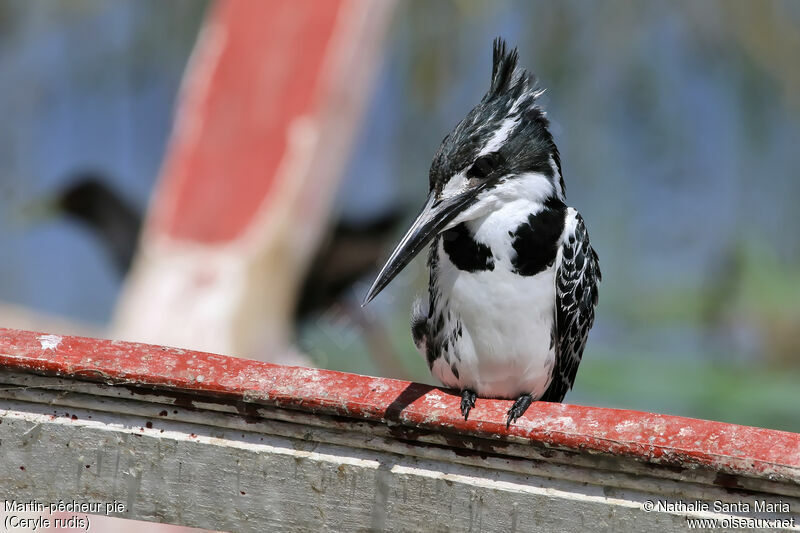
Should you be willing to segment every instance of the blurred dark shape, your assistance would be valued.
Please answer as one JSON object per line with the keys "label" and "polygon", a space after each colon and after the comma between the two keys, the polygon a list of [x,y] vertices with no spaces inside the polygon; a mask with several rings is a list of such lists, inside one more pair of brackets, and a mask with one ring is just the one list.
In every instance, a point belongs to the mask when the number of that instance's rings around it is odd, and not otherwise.
{"label": "blurred dark shape", "polygon": [[[362,277],[373,270],[385,252],[404,213],[401,209],[396,209],[375,218],[361,222],[339,220],[318,250],[302,288],[295,313],[295,321],[302,321],[314,314],[322,313],[343,299],[347,290]],[[109,185],[109,181],[101,172],[85,171],[74,174],[67,182],[71,183],[58,194],[53,204],[56,211],[80,222],[89,228],[99,239],[112,258],[120,275],[124,277],[130,267],[136,248],[143,216],[131,204]]]}
{"label": "blurred dark shape", "polygon": [[[758,257],[758,252],[749,251],[745,241],[737,240],[732,243],[715,258],[703,284],[704,290],[700,317],[702,326],[710,342],[707,353],[711,355],[718,353],[729,359],[731,354],[748,354],[755,360],[762,361],[775,368],[798,368],[800,361],[797,348],[800,344],[800,313],[794,305],[787,305],[781,301],[782,292],[793,293],[793,278],[774,271],[773,267],[765,266],[763,258]],[[770,296],[770,288],[757,281],[758,277],[781,288]],[[751,296],[753,291],[761,295],[761,299],[755,299]],[[756,289],[748,290],[747,285],[756,285]],[[765,269],[760,272],[754,273],[754,269]]]}
{"label": "blurred dark shape", "polygon": [[382,322],[364,313],[358,303],[360,295],[355,298],[348,298],[348,290],[364,276],[374,271],[396,235],[399,224],[405,217],[405,210],[396,207],[373,218],[356,222],[339,219],[318,249],[303,283],[295,312],[295,324],[301,324],[316,316],[337,323],[343,321],[349,324],[354,324],[368,347],[368,353],[380,375],[408,379],[412,377],[401,363],[402,359],[393,349],[390,335]]}
{"label": "blurred dark shape", "polygon": [[712,263],[708,271],[704,285],[705,289],[705,296],[702,303],[700,316],[702,323],[709,332],[716,333],[727,323],[731,321],[731,314],[740,295],[746,260],[745,252],[740,242],[735,241],[720,254],[712,259]]}
{"label": "blurred dark shape", "polygon": [[82,223],[97,235],[110,255],[120,275],[124,276],[130,268],[136,246],[142,219],[136,208],[107,184],[101,173],[93,171],[85,171],[74,174],[69,181],[70,185],[59,193],[54,203],[55,210]]}
{"label": "blurred dark shape", "polygon": [[323,312],[342,299],[346,291],[361,278],[374,270],[378,262],[382,258],[396,231],[399,223],[403,219],[404,211],[396,208],[373,219],[361,222],[351,222],[341,219],[336,224],[317,252],[303,286],[295,313],[297,320],[302,320],[315,313]]}

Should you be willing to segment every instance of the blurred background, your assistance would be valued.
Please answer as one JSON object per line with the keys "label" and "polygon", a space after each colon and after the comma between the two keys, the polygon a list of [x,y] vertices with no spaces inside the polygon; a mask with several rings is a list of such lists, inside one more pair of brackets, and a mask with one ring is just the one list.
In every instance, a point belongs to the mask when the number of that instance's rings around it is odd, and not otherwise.
{"label": "blurred background", "polygon": [[[423,260],[418,259],[363,311],[358,306],[377,268],[425,199],[429,164],[440,141],[488,88],[492,38],[500,35],[519,47],[521,63],[537,74],[562,159],[569,203],[583,213],[604,273],[596,322],[569,403],[638,409],[800,432],[800,113],[800,2],[648,2],[415,0],[347,8],[373,11],[358,24],[367,44],[348,58],[370,53],[363,74],[344,85],[356,102],[346,117],[318,119],[348,126],[324,181],[297,181],[314,201],[263,204],[287,240],[304,239],[305,247],[292,265],[304,264],[284,296],[269,300],[285,282],[279,267],[250,267],[272,261],[287,245],[267,247],[223,276],[255,283],[257,300],[270,301],[269,308],[250,312],[253,304],[181,297],[183,319],[201,307],[217,323],[221,307],[255,322],[245,328],[251,348],[209,340],[186,346],[278,361],[303,361],[323,368],[433,382],[411,341],[408,320],[412,298],[428,284]],[[143,333],[141,301],[172,293],[149,279],[208,279],[196,270],[185,276],[172,258],[168,269],[154,257],[192,239],[162,222],[177,167],[170,155],[181,148],[173,128],[192,92],[191,72],[200,77],[217,41],[203,20],[225,20],[233,8],[202,1],[0,0],[0,326],[178,344],[192,344]],[[295,65],[305,60],[300,45],[268,51],[252,44],[245,47],[246,61]],[[239,174],[232,160],[209,171],[223,191],[240,187],[231,176]],[[302,206],[319,206],[312,236],[293,234]],[[202,255],[219,245],[221,239],[207,236],[181,248]],[[319,128],[314,155],[340,129]],[[283,106],[284,93],[265,91],[262,98],[273,109]],[[228,259],[248,237],[237,236],[223,247]],[[293,206],[278,225],[275,205]],[[275,171],[287,184],[297,174]],[[268,354],[295,351],[290,360]],[[271,324],[281,321],[287,326],[275,334]],[[191,188],[191,171],[180,183]],[[163,298],[155,309],[171,309]],[[204,41],[205,53],[191,52]],[[272,2],[275,11],[289,3]]]}

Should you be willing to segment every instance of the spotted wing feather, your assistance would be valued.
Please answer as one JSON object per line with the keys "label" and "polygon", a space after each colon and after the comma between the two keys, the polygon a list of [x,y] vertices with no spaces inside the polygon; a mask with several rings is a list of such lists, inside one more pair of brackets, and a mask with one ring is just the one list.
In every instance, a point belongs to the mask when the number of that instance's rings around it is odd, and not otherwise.
{"label": "spotted wing feather", "polygon": [[541,401],[561,402],[568,391],[573,385],[587,340],[589,331],[594,321],[594,309],[598,301],[598,285],[601,279],[598,256],[591,246],[588,234],[582,218],[578,213],[574,213],[575,221],[574,225],[567,224],[560,248],[560,259],[556,273],[556,319],[554,327],[554,338],[556,354],[556,361],[551,382]]}

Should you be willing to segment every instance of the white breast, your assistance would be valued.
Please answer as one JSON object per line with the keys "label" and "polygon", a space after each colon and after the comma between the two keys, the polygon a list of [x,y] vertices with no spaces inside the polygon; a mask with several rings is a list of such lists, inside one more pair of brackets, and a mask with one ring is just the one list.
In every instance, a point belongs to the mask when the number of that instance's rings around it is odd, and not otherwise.
{"label": "white breast", "polygon": [[459,270],[450,262],[440,239],[438,251],[439,267],[436,284],[441,296],[438,303],[451,313],[445,312],[445,329],[449,329],[447,321],[460,320],[463,332],[447,359],[457,367],[458,378],[444,358],[436,359],[432,369],[433,374],[447,386],[472,389],[481,397],[515,398],[522,394],[531,393],[535,398],[543,394],[548,386],[555,357],[551,342],[555,300],[555,266],[529,277],[514,274],[511,262],[513,257],[512,238],[509,233],[526,220],[528,215],[541,209],[541,204],[526,198],[505,203],[485,216],[466,222],[476,240],[491,247],[494,257],[494,269],[472,273]]}

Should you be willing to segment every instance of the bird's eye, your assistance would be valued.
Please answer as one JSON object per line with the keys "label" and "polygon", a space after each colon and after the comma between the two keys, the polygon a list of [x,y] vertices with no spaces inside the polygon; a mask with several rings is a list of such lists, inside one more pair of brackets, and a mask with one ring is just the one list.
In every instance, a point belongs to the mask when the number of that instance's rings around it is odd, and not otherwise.
{"label": "bird's eye", "polygon": [[501,155],[497,152],[492,152],[481,156],[476,160],[467,172],[466,176],[471,179],[484,180],[498,167],[501,161]]}

